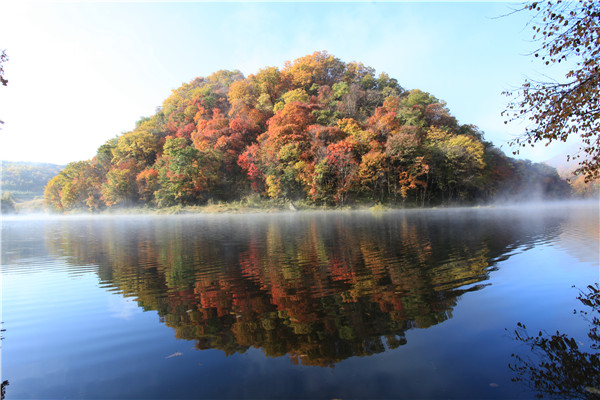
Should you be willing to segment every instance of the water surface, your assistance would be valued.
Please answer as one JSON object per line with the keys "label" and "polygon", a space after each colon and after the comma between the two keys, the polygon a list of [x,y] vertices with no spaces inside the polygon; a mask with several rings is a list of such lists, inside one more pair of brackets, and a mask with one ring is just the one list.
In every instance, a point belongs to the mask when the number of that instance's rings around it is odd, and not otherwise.
{"label": "water surface", "polygon": [[530,398],[535,394],[529,386],[512,382],[511,354],[529,351],[509,335],[519,321],[537,330],[560,331],[586,341],[586,322],[573,315],[578,289],[598,281],[599,255],[599,204],[572,203],[523,208],[511,207],[422,211],[285,213],[268,215],[200,215],[141,217],[84,217],[4,218],[2,229],[2,350],[2,379],[10,381],[5,398],[414,398]]}

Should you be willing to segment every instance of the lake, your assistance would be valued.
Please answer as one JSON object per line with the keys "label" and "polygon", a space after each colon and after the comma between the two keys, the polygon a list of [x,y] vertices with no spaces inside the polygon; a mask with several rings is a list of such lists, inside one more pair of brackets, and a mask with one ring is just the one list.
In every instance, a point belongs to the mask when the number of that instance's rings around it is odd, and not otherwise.
{"label": "lake", "polygon": [[532,398],[537,392],[531,381],[515,381],[517,357],[536,363],[536,352],[514,336],[519,323],[526,324],[530,334],[560,332],[577,339],[581,350],[591,348],[589,321],[573,312],[584,308],[576,297],[589,285],[599,282],[599,204],[595,202],[377,212],[353,211],[231,215],[5,217],[2,224],[2,380],[7,380],[6,399],[53,399],[308,398],[331,399],[374,398]]}

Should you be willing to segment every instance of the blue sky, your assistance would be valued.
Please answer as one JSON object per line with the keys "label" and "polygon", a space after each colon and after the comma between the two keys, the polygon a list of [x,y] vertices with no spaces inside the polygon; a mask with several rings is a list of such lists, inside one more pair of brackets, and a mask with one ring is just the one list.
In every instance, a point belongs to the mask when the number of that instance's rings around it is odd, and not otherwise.
{"label": "blue sky", "polygon": [[[505,126],[501,114],[509,99],[500,92],[517,87],[525,77],[535,77],[547,72],[528,55],[537,45],[531,42],[531,28],[525,27],[529,17],[523,13],[501,18],[495,18],[510,12],[512,3],[484,2],[361,2],[283,3],[279,2],[219,3],[196,2],[176,3],[117,2],[97,3],[71,2],[56,3],[36,2],[15,2],[3,5],[0,28],[0,49],[6,49],[10,59],[5,65],[5,76],[9,81],[8,87],[0,87],[0,117],[5,123],[0,131],[0,158],[5,160],[61,163],[92,158],[99,145],[132,127],[140,117],[152,115],[172,90],[198,76],[206,76],[220,69],[239,69],[247,76],[266,66],[283,67],[284,62],[323,49],[344,61],[359,61],[397,79],[404,88],[424,90],[443,100],[459,122],[477,125],[489,140],[509,154],[508,141],[523,131],[525,125],[517,123]],[[572,144],[547,147],[541,145],[521,151],[521,156],[542,162],[569,149]]]}

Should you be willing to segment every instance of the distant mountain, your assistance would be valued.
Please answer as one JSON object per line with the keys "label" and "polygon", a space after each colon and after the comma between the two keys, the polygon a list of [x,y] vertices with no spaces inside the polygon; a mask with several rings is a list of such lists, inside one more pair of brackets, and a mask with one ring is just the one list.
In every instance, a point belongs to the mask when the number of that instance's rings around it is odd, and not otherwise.
{"label": "distant mountain", "polygon": [[563,153],[555,156],[547,160],[543,161],[543,163],[555,168],[561,177],[565,178],[565,179],[570,177],[573,175],[573,171],[577,168],[578,164],[578,160],[572,160],[567,161],[567,153]]}
{"label": "distant mountain", "polygon": [[[578,168],[580,160],[576,160],[570,159],[568,162],[566,154],[560,154],[544,162],[546,164],[554,167],[560,176],[562,178],[568,181],[571,187],[574,196],[586,198],[600,197],[600,180],[597,180],[586,183],[584,177],[575,175],[574,171]],[[574,150],[571,154],[575,153]]]}
{"label": "distant mountain", "polygon": [[55,164],[30,162],[21,162],[1,161],[0,180],[0,186],[3,192],[11,192],[13,198],[17,201],[24,201],[31,200],[37,197],[43,197],[46,184],[64,168],[64,166]]}

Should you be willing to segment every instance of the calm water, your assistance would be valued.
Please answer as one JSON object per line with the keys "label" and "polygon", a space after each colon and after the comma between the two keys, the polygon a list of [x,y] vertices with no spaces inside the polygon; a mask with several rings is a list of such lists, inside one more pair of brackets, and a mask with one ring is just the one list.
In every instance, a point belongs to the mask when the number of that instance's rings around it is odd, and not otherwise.
{"label": "calm water", "polygon": [[5,399],[36,398],[324,398],[531,398],[536,393],[526,384],[512,382],[511,353],[527,357],[530,350],[511,335],[519,321],[536,331],[563,332],[577,338],[582,347],[588,345],[588,323],[572,312],[582,306],[576,299],[578,289],[599,281],[599,206],[590,203],[522,208],[493,208],[372,213],[368,212],[295,213],[285,214],[146,217],[88,217],[4,218],[2,232],[2,380],[9,380]]}

